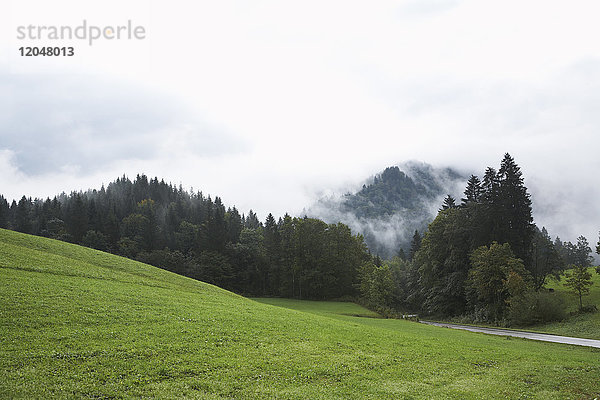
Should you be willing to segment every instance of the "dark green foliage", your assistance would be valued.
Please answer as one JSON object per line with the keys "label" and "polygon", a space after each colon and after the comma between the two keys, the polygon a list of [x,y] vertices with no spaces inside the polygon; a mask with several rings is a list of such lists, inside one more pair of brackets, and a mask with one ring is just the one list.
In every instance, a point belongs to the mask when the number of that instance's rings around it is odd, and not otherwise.
{"label": "dark green foliage", "polygon": [[409,258],[411,261],[413,260],[415,255],[420,248],[421,246],[422,238],[418,231],[416,230],[415,229],[411,243],[410,249]]}
{"label": "dark green foliage", "polygon": [[225,287],[231,286],[231,280],[233,276],[233,268],[227,256],[218,252],[212,251],[205,251],[188,263],[189,264],[193,265],[194,270],[187,270],[184,274],[193,278],[214,284],[218,286]]}
{"label": "dark green foliage", "polygon": [[398,250],[397,257],[404,261],[407,260],[407,257],[405,252],[404,249],[401,248]]}
{"label": "dark green foliage", "polygon": [[477,203],[482,200],[483,190],[480,179],[476,175],[471,175],[467,182],[467,186],[464,192],[465,198],[461,199],[463,205],[470,203]]}
{"label": "dark green foliage", "polygon": [[14,230],[24,233],[32,233],[32,220],[31,215],[32,205],[32,201],[24,196],[19,200],[15,210],[15,217]]}
{"label": "dark green foliage", "polygon": [[259,228],[261,224],[257,217],[256,213],[255,213],[251,210],[250,210],[247,217],[243,220],[243,224],[245,228],[252,229],[257,229]]}
{"label": "dark green foliage", "polygon": [[191,223],[187,221],[181,221],[177,230],[174,235],[175,239],[175,244],[176,248],[185,254],[188,254],[194,252],[198,252],[201,250],[199,246],[202,241],[200,239],[200,226]]}
{"label": "dark green foliage", "polygon": [[552,276],[558,279],[563,268],[562,262],[560,256],[553,243],[545,227],[540,231],[536,226],[532,243],[531,260],[532,264],[529,270],[531,274],[532,282],[533,286],[536,291],[541,289],[545,284],[548,276]]}
{"label": "dark green foliage", "polygon": [[397,257],[388,262],[382,262],[377,256],[362,265],[359,270],[359,289],[362,303],[383,315],[393,317],[398,314],[398,310],[417,310],[407,299],[407,294],[410,293],[411,280],[410,271],[412,264]]}
{"label": "dark green foliage", "polygon": [[390,267],[386,264],[377,266],[374,262],[368,262],[363,264],[359,271],[360,289],[360,293],[363,300],[369,308],[382,310],[391,309],[397,301],[398,296]]}
{"label": "dark green foliage", "polygon": [[8,202],[4,197],[5,196],[0,195],[0,228],[9,228],[10,212],[10,208]]}
{"label": "dark green foliage", "polygon": [[508,307],[508,299],[522,294],[526,289],[525,281],[527,273],[521,260],[515,257],[508,243],[501,245],[494,241],[489,247],[483,246],[474,250],[470,256],[472,267],[469,271],[469,276],[467,284],[468,288],[473,294],[471,301],[473,309],[479,312],[484,309],[488,320],[495,322],[505,317],[505,313]]}
{"label": "dark green foliage", "polygon": [[238,242],[240,234],[243,228],[242,218],[237,209],[234,207],[229,209],[225,215],[225,219],[227,234],[227,241],[233,243]]}
{"label": "dark green foliage", "polygon": [[69,203],[69,207],[67,209],[66,217],[67,229],[74,239],[78,244],[82,239],[84,234],[88,231],[88,214],[87,205],[84,201],[81,194],[77,193],[73,196],[73,201]]}
{"label": "dark green foliage", "polygon": [[455,208],[457,207],[455,199],[449,194],[448,194],[444,201],[442,205],[442,207],[439,211],[445,210],[451,208]]}
{"label": "dark green foliage", "polygon": [[47,236],[51,238],[56,239],[62,240],[62,238],[67,234],[66,227],[64,221],[58,218],[52,218],[46,222],[46,230],[43,236]]}
{"label": "dark green foliage", "polygon": [[252,210],[243,218],[235,207],[226,208],[219,197],[204,196],[201,192],[189,193],[157,179],[149,179],[144,175],[138,175],[133,182],[123,176],[102,189],[60,195],[51,200],[32,200],[25,197],[9,206],[4,197],[0,197],[0,222],[21,231],[77,243],[140,260],[171,271],[250,295],[299,297],[325,299],[356,295],[358,267],[369,257],[362,236],[354,236],[348,227],[342,224],[327,224],[320,220],[291,218],[288,214],[277,222],[271,213],[263,225]]}
{"label": "dark green foliage", "polygon": [[172,272],[193,277],[197,272],[199,268],[198,266],[192,258],[178,251],[160,250],[153,250],[149,252],[140,252],[135,259],[144,263],[153,265]]}
{"label": "dark green foliage", "polygon": [[[142,250],[152,250],[151,232],[153,229],[151,221],[144,215],[137,213],[133,213],[124,218],[121,225],[122,239],[128,238],[135,243],[135,248]],[[135,254],[133,254],[134,258]]]}
{"label": "dark green foliage", "polygon": [[395,210],[397,204],[401,204],[407,208],[415,208],[419,206],[417,202],[419,196],[426,194],[426,189],[423,185],[418,185],[409,177],[397,167],[388,167],[379,175],[374,177],[372,183],[363,187],[363,189],[355,195],[348,195],[345,199],[344,207],[349,210],[355,210],[356,217],[375,217],[384,214],[392,214]]}
{"label": "dark green foliage", "polygon": [[535,231],[531,210],[531,201],[518,166],[510,155],[505,154],[498,172],[492,168],[487,168],[482,181],[474,174],[469,178],[463,199],[460,207],[443,207],[424,235],[420,249],[413,259],[419,278],[406,299],[421,299],[421,312],[443,316],[466,314],[478,314],[478,319],[497,321],[505,317],[510,290],[515,290],[519,281],[525,288],[530,282],[530,276],[535,289],[541,288],[549,274],[557,274],[561,268],[560,260],[545,230],[533,240]]}
{"label": "dark green foliage", "polygon": [[513,326],[524,326],[541,324],[551,322],[564,320],[567,316],[566,309],[566,304],[563,298],[559,293],[542,290],[543,291],[527,291],[520,295],[512,297],[509,301],[508,319]]}
{"label": "dark green foliage", "polygon": [[464,216],[465,210],[458,208],[445,210],[439,213],[437,218],[430,224],[413,261],[419,272],[418,287],[423,298],[422,310],[427,313],[441,315],[448,315],[461,314],[466,308],[465,282],[468,276],[470,247],[469,226]]}
{"label": "dark green foliage", "polygon": [[592,266],[593,258],[591,255],[592,249],[590,248],[588,240],[583,236],[579,236],[577,239],[577,243],[575,247],[574,257],[573,262],[576,265],[581,266],[586,268]]}
{"label": "dark green foliage", "polygon": [[93,230],[89,230],[84,236],[81,243],[84,246],[92,248],[103,251],[108,251],[108,244],[105,235],[101,232]]}
{"label": "dark green foliage", "polygon": [[524,261],[526,265],[530,266],[530,257],[529,252],[533,235],[533,223],[531,203],[530,197],[524,184],[522,174],[519,167],[508,153],[506,153],[501,163],[501,167],[498,173],[500,183],[499,190],[499,200],[500,212],[498,237],[492,238],[500,243],[509,243],[516,256]]}

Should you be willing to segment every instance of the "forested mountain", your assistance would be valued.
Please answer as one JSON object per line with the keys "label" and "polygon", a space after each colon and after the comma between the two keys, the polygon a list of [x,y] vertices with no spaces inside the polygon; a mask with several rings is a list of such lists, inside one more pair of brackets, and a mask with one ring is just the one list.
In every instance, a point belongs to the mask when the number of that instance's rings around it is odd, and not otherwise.
{"label": "forested mountain", "polygon": [[559,277],[565,269],[576,266],[585,270],[592,262],[590,245],[585,237],[580,236],[575,244],[555,238],[554,243],[545,228],[540,229],[533,223],[532,202],[520,168],[512,157],[506,153],[497,170],[488,166],[481,179],[475,175],[470,175],[460,201],[449,195],[442,202],[436,217],[423,234],[414,233],[408,258],[396,257],[386,262],[376,259],[371,263],[363,265],[360,272],[361,292],[368,305],[385,310],[403,309],[441,317],[461,316],[471,321],[482,322],[528,324],[559,320],[565,316],[562,299],[543,289],[549,276]]}
{"label": "forested mountain", "polygon": [[144,175],[138,175],[133,182],[125,176],[98,190],[59,195],[51,199],[32,199],[24,196],[10,205],[0,194],[0,227],[71,242],[136,259],[184,275],[248,295],[271,296],[323,299],[355,295],[359,267],[370,257],[360,235],[353,235],[348,227],[340,223],[329,225],[319,219],[283,217],[276,220],[270,213],[263,224],[251,210],[244,216],[234,207],[226,207],[219,197],[212,198],[200,192],[192,193],[155,179],[149,179]]}
{"label": "forested mountain", "polygon": [[360,190],[337,197],[323,198],[306,210],[307,215],[317,217],[331,223],[340,221],[351,227],[353,231],[361,233],[371,252],[387,259],[397,255],[401,248],[407,255],[415,231],[423,233],[435,216],[444,196],[460,192],[467,178],[451,168],[437,169],[425,163],[410,162],[397,166],[388,167],[382,172],[369,179]]}

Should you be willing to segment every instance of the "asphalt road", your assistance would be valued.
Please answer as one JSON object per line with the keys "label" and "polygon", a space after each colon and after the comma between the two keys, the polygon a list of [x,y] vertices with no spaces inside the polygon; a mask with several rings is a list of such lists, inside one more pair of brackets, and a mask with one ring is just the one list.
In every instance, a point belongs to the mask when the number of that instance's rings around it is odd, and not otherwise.
{"label": "asphalt road", "polygon": [[569,337],[538,333],[493,328],[477,327],[447,323],[443,323],[424,321],[419,321],[422,323],[442,327],[465,330],[469,331],[496,335],[516,337],[534,340],[551,342],[600,348],[600,340],[587,339],[581,338]]}

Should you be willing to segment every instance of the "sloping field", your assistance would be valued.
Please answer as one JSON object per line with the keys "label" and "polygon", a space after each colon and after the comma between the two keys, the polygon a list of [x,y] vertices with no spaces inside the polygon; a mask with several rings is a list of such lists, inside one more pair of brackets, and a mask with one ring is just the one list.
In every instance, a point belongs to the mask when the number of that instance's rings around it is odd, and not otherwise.
{"label": "sloping field", "polygon": [[[590,288],[590,293],[582,297],[584,306],[591,305],[595,305],[599,311],[588,313],[582,313],[570,316],[564,321],[545,324],[532,327],[531,329],[538,331],[562,335],[571,336],[594,339],[600,339],[600,275],[596,273],[594,268],[588,269],[592,275],[593,284]],[[562,294],[566,301],[568,313],[577,311],[579,304],[578,296],[572,293],[572,291],[564,286],[564,278],[559,281],[552,281],[548,286]]]}
{"label": "sloping field", "polygon": [[252,301],[212,286],[116,256],[56,241],[0,230],[0,398],[186,398],[544,398],[592,398],[600,396],[600,350],[493,337],[421,325],[409,322],[347,316],[339,318],[277,307]]}

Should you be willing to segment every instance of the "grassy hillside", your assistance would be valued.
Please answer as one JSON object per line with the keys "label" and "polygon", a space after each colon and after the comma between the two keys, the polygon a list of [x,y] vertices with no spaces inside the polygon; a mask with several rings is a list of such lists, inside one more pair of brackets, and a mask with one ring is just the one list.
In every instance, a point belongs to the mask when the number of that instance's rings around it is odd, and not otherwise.
{"label": "grassy hillside", "polygon": [[[600,339],[600,312],[588,313],[575,315],[570,317],[565,321],[535,326],[533,329],[541,331],[563,335],[587,338],[596,339]],[[564,286],[564,277],[560,282],[552,281],[548,287],[552,288],[561,293],[566,301],[568,311],[573,312],[577,310],[579,305],[577,296]],[[592,274],[593,284],[590,288],[590,294],[583,297],[583,305],[596,305],[600,311],[600,277],[593,268],[589,268]]]}
{"label": "grassy hillside", "polygon": [[[272,305],[319,315],[323,315],[334,318],[355,317],[378,318],[382,318],[379,314],[366,308],[354,303],[348,302],[322,301],[301,300],[278,298],[253,298],[258,302]],[[353,318],[352,322],[362,321]]]}
{"label": "grassy hillside", "polygon": [[325,313],[316,314],[276,307],[246,299],[215,287],[129,260],[56,241],[0,230],[0,398],[119,398],[123,397],[192,398],[528,398],[593,398],[600,395],[600,350],[495,337],[432,327],[408,322],[346,316],[332,318]]}

